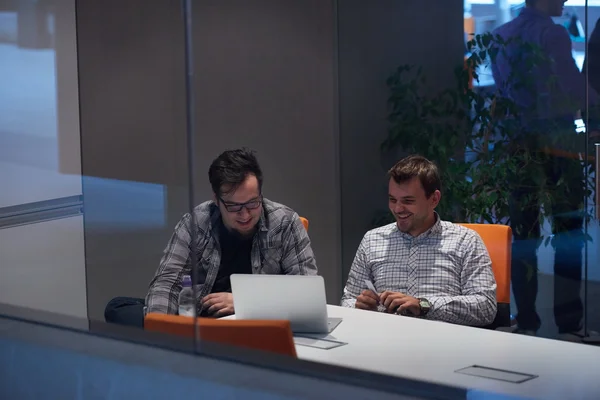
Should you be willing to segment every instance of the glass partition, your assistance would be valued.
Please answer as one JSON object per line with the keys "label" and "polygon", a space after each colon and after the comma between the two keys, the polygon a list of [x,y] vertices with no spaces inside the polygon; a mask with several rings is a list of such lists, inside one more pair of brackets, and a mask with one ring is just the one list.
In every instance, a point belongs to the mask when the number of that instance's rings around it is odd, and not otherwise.
{"label": "glass partition", "polygon": [[[183,26],[179,4],[157,6],[133,22],[141,4],[102,3],[66,1],[19,1],[2,2],[0,6],[0,182],[0,303],[21,307],[51,314],[66,325],[93,331],[103,329],[104,323],[144,328],[145,297],[155,273],[164,274],[160,260],[178,221],[188,209],[188,165],[185,156],[187,145],[185,131],[185,77],[183,67]],[[170,298],[163,285],[150,310],[166,312]],[[115,25],[107,31],[105,21],[113,21]],[[177,292],[170,308],[177,308]],[[174,44],[161,47],[165,40]]]}
{"label": "glass partition", "polygon": [[[560,341],[529,341],[528,335],[585,343],[594,342],[600,311],[595,307],[598,282],[596,160],[595,29],[600,13],[591,2],[540,0],[535,2],[439,0],[433,2],[381,0],[308,1],[256,0],[156,2],[12,1],[0,6],[0,180],[0,197],[0,302],[86,321],[77,327],[100,334],[129,326],[129,340],[148,343],[154,330],[200,357],[216,358],[264,369],[281,369],[319,380],[351,379],[394,396],[404,379],[430,389],[432,398],[484,397],[489,390],[507,395],[544,398],[566,390],[548,359],[524,366],[504,353],[558,355],[579,361],[582,397],[597,386],[592,365],[596,353],[584,345],[565,348]],[[556,35],[547,40],[518,27],[535,25]],[[414,179],[418,168],[428,169],[431,179]],[[47,315],[27,317],[49,323]],[[496,329],[513,333],[498,337]]]}
{"label": "glass partition", "polygon": [[598,334],[600,327],[600,310],[596,305],[596,300],[600,294],[600,271],[598,267],[600,234],[599,222],[600,216],[600,198],[598,190],[600,182],[598,172],[600,164],[600,141],[598,131],[598,121],[599,116],[598,93],[600,93],[599,77],[595,66],[600,58],[600,27],[600,3],[587,0],[585,4],[583,23],[585,54],[585,60],[582,68],[587,84],[587,104],[588,113],[583,113],[583,130],[586,136],[585,151],[589,168],[586,172],[587,196],[584,203],[586,214],[585,236],[586,240],[584,249],[583,282],[582,299],[584,304],[583,331],[584,337],[582,342],[597,345],[600,341]]}
{"label": "glass partition", "polygon": [[[200,220],[208,214],[216,216],[216,224],[198,223],[200,253],[199,296],[204,298],[201,317],[229,315],[233,312],[232,273],[270,275],[320,275],[325,289],[315,294],[325,303],[340,304],[342,280],[340,246],[340,200],[338,170],[336,87],[335,10],[332,2],[312,1],[299,3],[271,1],[192,2],[191,40],[193,52],[193,85],[197,174],[195,194],[197,205],[207,201],[211,204],[197,214]],[[273,305],[275,291],[270,291],[259,281],[255,284],[242,283],[235,310],[254,299],[253,309],[263,309],[267,314],[293,299],[294,294],[278,298]],[[248,171],[250,178],[242,181],[238,178],[239,171]],[[212,167],[216,167],[213,183],[208,178]],[[229,176],[218,171],[220,167],[233,171]],[[204,237],[207,225],[212,229],[210,237]],[[253,160],[254,156],[260,169],[260,178]],[[244,152],[241,148],[248,148],[254,155]]]}
{"label": "glass partition", "polygon": [[0,287],[0,302],[58,313],[87,319],[82,189],[79,124],[76,37],[74,3],[64,2],[57,3],[26,1],[4,2],[0,10],[0,150]]}
{"label": "glass partition", "polygon": [[[590,68],[584,69],[584,61],[591,57],[586,52],[586,46],[593,50],[594,18],[599,18],[598,5],[588,1],[541,2],[527,6],[524,2],[502,1],[465,1],[465,35],[467,39],[467,66],[473,70],[473,97],[482,102],[471,111],[477,134],[473,145],[467,145],[468,162],[478,162],[477,179],[494,179],[477,186],[485,192],[501,194],[483,197],[471,217],[489,222],[507,223],[513,228],[511,304],[518,332],[527,334],[579,342],[588,337],[598,322],[588,305],[595,289],[593,268],[597,263],[597,218],[594,214],[595,172],[593,128],[595,116],[595,91]],[[519,30],[519,24],[550,25],[553,42],[536,40],[532,33]]]}
{"label": "glass partition", "polygon": [[[437,164],[442,180],[441,200],[436,209],[442,221],[511,226],[513,236],[504,240],[504,255],[512,254],[512,301],[510,277],[495,279],[491,268],[486,272],[484,294],[487,309],[477,307],[459,317],[437,311],[440,319],[457,324],[516,330],[510,310],[516,317],[518,304],[535,296],[545,257],[557,250],[557,280],[556,317],[572,318],[579,287],[572,271],[583,270],[586,221],[585,197],[589,195],[590,164],[587,160],[582,118],[586,115],[583,98],[560,92],[551,56],[519,36],[513,42],[490,32],[527,12],[504,2],[489,10],[497,16],[481,24],[474,4],[466,20],[461,1],[434,7],[432,12],[424,12],[420,3],[343,1],[330,4],[315,2],[301,6],[267,0],[256,2],[192,2],[189,11],[189,70],[197,172],[201,172],[194,181],[198,271],[193,280],[200,303],[196,323],[209,325],[207,316],[246,320],[271,317],[289,298],[302,297],[291,290],[274,301],[267,280],[232,279],[232,275],[287,275],[284,238],[299,241],[289,220],[276,220],[273,233],[273,201],[286,206],[309,221],[307,232],[319,274],[324,280],[329,316],[342,318],[342,323],[311,337],[292,324],[296,355],[301,359],[320,362],[326,359],[352,367],[390,375],[391,365],[355,364],[333,354],[347,354],[352,334],[361,330],[348,314],[356,305],[356,296],[370,286],[350,270],[361,256],[367,231],[386,226],[393,232],[400,222],[389,212],[393,202],[387,170],[408,154],[421,154]],[[262,182],[253,171],[239,178],[211,174],[211,166],[226,170],[232,154],[244,159],[245,153],[224,153],[245,146],[254,151],[261,168]],[[572,78],[582,85],[580,43],[580,18],[565,22],[574,44],[567,54]],[[368,273],[363,276],[386,291],[403,287],[402,272],[393,271],[381,281]],[[543,75],[548,80],[526,88],[526,79],[515,77],[526,66],[520,76]],[[570,329],[559,333],[577,336],[583,317]],[[384,346],[371,349],[381,358],[390,350]],[[555,333],[535,328],[537,336],[556,337]],[[201,352],[205,336],[197,331],[197,346]],[[234,281],[248,281],[239,292],[233,289]],[[539,299],[552,304],[553,295],[540,294]],[[252,235],[244,238],[245,226],[250,223]],[[430,309],[444,309],[440,299]],[[367,347],[369,338],[353,341]],[[520,325],[518,333],[532,333]],[[420,39],[406,38],[410,31]],[[545,23],[554,24],[548,15]]]}
{"label": "glass partition", "polygon": [[[81,156],[83,183],[85,244],[88,316],[89,320],[173,333],[162,317],[166,314],[177,314],[182,275],[173,265],[185,265],[188,254],[173,249],[187,246],[178,222],[189,212],[189,165],[187,157],[186,110],[183,21],[179,2],[163,2],[150,6],[141,1],[128,3],[114,2],[105,3],[85,2],[77,6],[77,29],[79,68],[79,101],[81,124]],[[190,332],[182,341],[192,344],[193,336]],[[145,314],[152,314],[153,320],[144,324]],[[107,29],[106,21],[111,21],[111,28]]]}

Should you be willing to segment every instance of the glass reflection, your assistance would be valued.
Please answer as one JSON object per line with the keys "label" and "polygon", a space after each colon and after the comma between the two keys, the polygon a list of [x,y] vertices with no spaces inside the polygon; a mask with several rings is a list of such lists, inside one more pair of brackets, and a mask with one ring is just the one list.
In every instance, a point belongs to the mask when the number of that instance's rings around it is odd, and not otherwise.
{"label": "glass reflection", "polygon": [[[81,170],[80,162],[77,75],[71,73],[77,69],[74,5],[64,1],[58,3],[17,1],[3,2],[0,13],[0,134],[0,254],[0,302],[83,318],[87,317],[85,272],[84,265]],[[23,290],[25,281],[30,290]]]}
{"label": "glass reflection", "polygon": [[515,237],[512,258],[512,288],[518,333],[555,337],[571,341],[579,341],[588,334],[585,329],[582,275],[591,255],[587,249],[594,249],[596,224],[589,206],[594,188],[594,168],[587,139],[586,125],[593,127],[593,122],[584,123],[588,117],[594,120],[597,94],[593,86],[587,87],[584,65],[588,10],[583,3],[543,0],[522,2],[494,1],[494,5],[484,5],[478,1],[465,1],[465,34],[474,39],[467,55],[475,77],[473,84],[476,91],[492,93],[490,110],[503,121],[494,125],[493,139],[486,150],[493,154],[508,150],[515,165],[507,164],[509,174],[500,178],[508,184],[506,193],[510,193],[506,209],[496,207],[495,212],[512,226]]}

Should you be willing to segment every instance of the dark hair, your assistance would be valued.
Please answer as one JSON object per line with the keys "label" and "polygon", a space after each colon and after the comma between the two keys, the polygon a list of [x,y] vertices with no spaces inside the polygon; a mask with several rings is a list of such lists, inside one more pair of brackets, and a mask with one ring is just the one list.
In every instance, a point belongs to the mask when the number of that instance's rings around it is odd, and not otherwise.
{"label": "dark hair", "polygon": [[260,191],[262,191],[263,174],[254,152],[246,147],[241,149],[229,150],[222,153],[211,163],[208,173],[211,186],[214,193],[219,196],[227,193],[221,192],[222,185],[229,185],[228,192],[236,190],[250,174],[255,175],[258,181]]}
{"label": "dark hair", "polygon": [[388,172],[389,177],[399,184],[406,182],[416,177],[418,178],[424,189],[425,193],[428,198],[437,190],[441,190],[441,180],[437,166],[432,162],[424,157],[417,155],[411,155],[397,162]]}
{"label": "dark hair", "polygon": [[538,0],[526,0],[525,2],[527,6],[534,6],[537,1]]}

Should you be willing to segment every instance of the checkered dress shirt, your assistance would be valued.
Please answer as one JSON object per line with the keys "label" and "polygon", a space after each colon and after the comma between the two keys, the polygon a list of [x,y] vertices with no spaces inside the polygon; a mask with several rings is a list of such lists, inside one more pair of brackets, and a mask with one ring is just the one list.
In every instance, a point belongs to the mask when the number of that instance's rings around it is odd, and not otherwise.
{"label": "checkered dress shirt", "polygon": [[[492,271],[490,257],[480,236],[474,231],[449,222],[440,221],[436,213],[437,221],[433,227],[426,232],[416,237],[400,232],[395,223],[369,231],[363,238],[352,265],[342,299],[342,306],[354,308],[357,296],[366,288],[365,280],[370,280],[379,293],[386,291],[400,292],[416,298],[426,298],[431,304],[431,308],[425,318],[464,325],[479,326],[491,324],[495,318],[497,309],[495,279]],[[378,311],[384,311],[384,307],[380,305]]]}
{"label": "checkered dress shirt", "polygon": [[[221,260],[221,252],[219,242],[219,220],[221,216],[218,206],[212,200],[198,205],[194,210],[197,233],[192,245],[191,223],[192,219],[190,214],[186,214],[178,224],[167,246],[157,271],[150,285],[146,300],[146,312],[173,314],[178,313],[178,299],[182,286],[183,275],[191,275],[191,250],[197,251],[197,284],[198,301],[210,293],[218,273]],[[264,199],[263,210],[256,235],[254,236],[251,253],[251,265],[254,274],[317,275],[317,268],[309,237],[298,215],[286,206]]]}

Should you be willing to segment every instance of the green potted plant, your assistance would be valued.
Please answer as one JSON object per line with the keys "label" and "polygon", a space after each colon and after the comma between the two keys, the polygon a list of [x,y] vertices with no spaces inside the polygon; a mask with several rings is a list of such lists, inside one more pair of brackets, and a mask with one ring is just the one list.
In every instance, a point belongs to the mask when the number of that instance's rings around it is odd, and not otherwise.
{"label": "green potted plant", "polygon": [[[552,152],[562,152],[572,157],[579,157],[584,147],[584,135],[574,135],[572,130],[549,128],[549,134],[544,139],[545,147],[541,149],[533,146],[515,146],[516,138],[520,131],[519,122],[530,110],[517,107],[513,101],[498,91],[490,92],[478,90],[471,85],[471,79],[479,80],[478,72],[487,67],[499,53],[517,45],[521,56],[511,61],[527,68],[513,68],[529,71],[524,75],[513,74],[510,84],[523,90],[533,90],[530,75],[539,67],[551,62],[538,47],[517,39],[508,41],[488,33],[476,36],[466,44],[470,54],[464,65],[456,69],[456,86],[431,96],[425,95],[424,84],[426,79],[421,68],[405,65],[399,67],[386,81],[390,90],[388,119],[389,126],[388,136],[381,145],[382,152],[386,153],[400,149],[407,153],[420,154],[436,162],[442,175],[443,189],[442,200],[437,210],[443,219],[455,222],[509,223],[509,202],[511,190],[521,187],[530,189],[525,196],[512,200],[515,207],[538,207],[542,209],[539,222],[541,226],[549,213],[543,212],[568,202],[572,184],[569,171],[563,171],[563,177],[557,182],[549,182],[543,170],[543,160]],[[592,166],[584,156],[579,166],[586,171],[586,197],[593,191],[593,181],[590,177]],[[379,211],[372,224],[379,226],[394,221],[388,212]],[[557,81],[551,76],[548,82],[550,93]]]}

